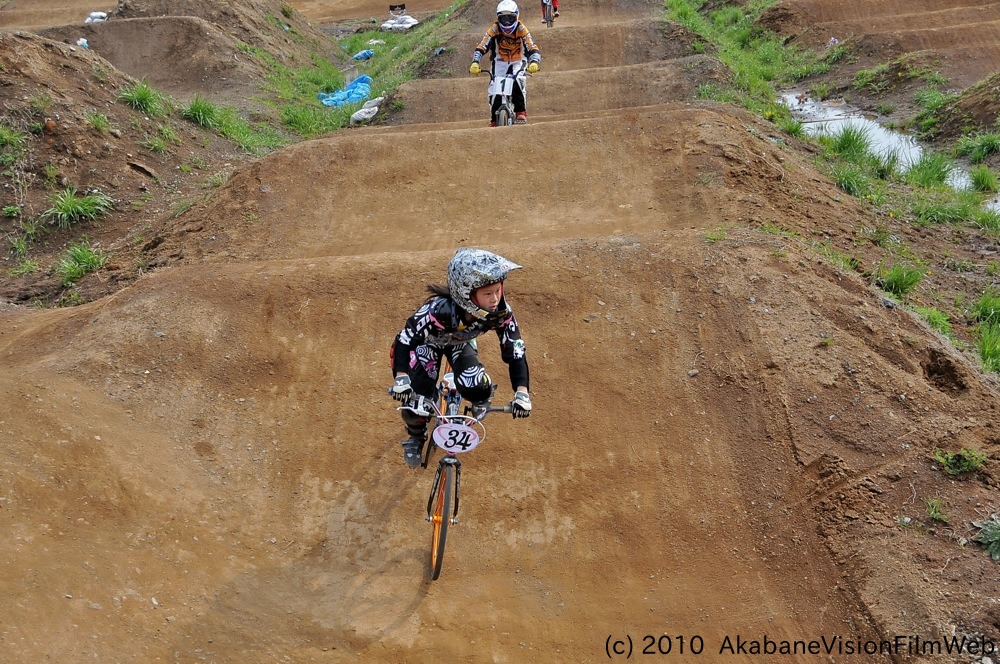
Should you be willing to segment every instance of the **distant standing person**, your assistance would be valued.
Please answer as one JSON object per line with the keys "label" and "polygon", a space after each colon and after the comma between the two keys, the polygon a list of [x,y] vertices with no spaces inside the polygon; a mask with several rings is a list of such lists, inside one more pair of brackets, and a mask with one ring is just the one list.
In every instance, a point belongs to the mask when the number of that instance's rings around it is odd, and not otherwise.
{"label": "distant standing person", "polygon": [[[516,72],[516,82],[512,96],[515,114],[514,123],[519,124],[526,123],[525,61],[527,61],[526,73],[533,74],[539,70],[541,55],[528,29],[519,19],[519,8],[513,0],[502,0],[497,6],[497,20],[487,30],[485,35],[474,51],[469,73],[476,75],[482,71],[480,63],[484,55],[490,53],[493,61],[492,74],[494,79]],[[501,99],[499,94],[492,99],[490,127],[495,127]]]}

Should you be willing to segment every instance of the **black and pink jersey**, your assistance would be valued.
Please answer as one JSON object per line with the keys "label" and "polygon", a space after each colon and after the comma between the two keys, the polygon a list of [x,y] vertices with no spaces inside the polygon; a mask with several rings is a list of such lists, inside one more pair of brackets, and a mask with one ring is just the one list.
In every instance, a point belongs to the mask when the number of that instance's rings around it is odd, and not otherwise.
{"label": "black and pink jersey", "polygon": [[447,349],[463,346],[490,330],[496,331],[500,342],[501,358],[508,365],[512,386],[528,386],[528,365],[518,324],[504,297],[499,303],[498,312],[504,312],[486,321],[473,319],[469,321],[451,298],[442,296],[433,296],[426,301],[406,322],[401,332],[397,335],[393,348],[393,371],[411,374],[419,363],[432,378],[436,377],[439,358]]}

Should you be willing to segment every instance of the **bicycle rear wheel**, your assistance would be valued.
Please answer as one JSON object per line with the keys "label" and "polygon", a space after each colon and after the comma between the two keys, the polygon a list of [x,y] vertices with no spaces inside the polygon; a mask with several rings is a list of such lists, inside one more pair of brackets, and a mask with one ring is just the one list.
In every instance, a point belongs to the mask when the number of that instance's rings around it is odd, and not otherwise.
{"label": "bicycle rear wheel", "polygon": [[430,564],[431,580],[438,580],[442,568],[448,529],[453,511],[453,500],[456,470],[452,464],[442,464],[442,474],[436,488],[433,500],[433,509],[431,520],[433,528],[432,535]]}

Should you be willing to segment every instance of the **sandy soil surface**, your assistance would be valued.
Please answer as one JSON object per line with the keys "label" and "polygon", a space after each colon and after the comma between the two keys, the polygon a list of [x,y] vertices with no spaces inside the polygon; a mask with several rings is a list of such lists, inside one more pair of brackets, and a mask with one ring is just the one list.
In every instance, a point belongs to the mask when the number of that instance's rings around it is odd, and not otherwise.
{"label": "sandy soil surface", "polygon": [[[91,230],[116,250],[115,264],[82,282],[86,303],[59,309],[27,306],[57,288],[23,278],[6,280],[0,319],[0,530],[6,543],[0,582],[0,658],[13,662],[440,662],[606,661],[622,648],[670,648],[679,661],[762,661],[751,644],[816,641],[825,653],[789,655],[788,662],[914,661],[907,644],[955,637],[1000,643],[998,566],[972,541],[972,522],[997,511],[998,382],[911,312],[887,302],[862,274],[836,269],[813,248],[816,244],[878,255],[862,233],[871,213],[814,168],[811,149],[732,106],[696,101],[692,89],[722,71],[658,16],[655,2],[580,0],[555,29],[538,33],[546,66],[529,84],[530,125],[496,130],[485,127],[484,81],[454,74],[490,8],[474,3],[456,18],[467,22],[447,57],[399,92],[404,108],[383,125],[348,130],[243,160],[194,135],[183,139],[206,173],[180,170],[194,159],[179,150],[156,161],[112,136],[95,136],[74,119],[95,100],[110,114],[125,76],[101,54],[38,38],[4,36],[3,71],[30,92],[56,76],[57,131],[44,137],[68,180],[114,179],[133,212]],[[398,443],[404,431],[388,397],[388,346],[431,282],[440,282],[456,246],[486,246],[524,265],[506,284],[528,347],[535,412],[527,421],[490,416],[487,442],[464,460],[461,521],[451,532],[442,577],[427,581],[428,527],[423,518],[431,472],[405,468]],[[979,449],[992,457],[981,473],[948,477],[930,457],[938,449]],[[201,22],[162,17],[163,34],[215,25],[205,52],[222,47],[234,29],[202,2]],[[365,16],[367,4],[317,1],[296,6],[314,20]],[[40,26],[57,26],[70,11],[64,3],[31,3]],[[484,337],[481,356],[510,396],[496,344]],[[860,643],[903,643],[893,657],[855,653]],[[150,183],[152,170],[188,195],[185,206]],[[934,230],[909,230],[915,247],[936,245]],[[821,3],[788,8],[819,24]],[[202,75],[193,69],[172,86],[195,91]],[[217,168],[231,177],[207,192],[202,182]],[[931,520],[926,501],[938,499],[950,519]],[[16,1],[0,9],[0,19],[15,21]],[[928,661],[983,661],[967,655]],[[249,17],[255,2],[235,3]]]}

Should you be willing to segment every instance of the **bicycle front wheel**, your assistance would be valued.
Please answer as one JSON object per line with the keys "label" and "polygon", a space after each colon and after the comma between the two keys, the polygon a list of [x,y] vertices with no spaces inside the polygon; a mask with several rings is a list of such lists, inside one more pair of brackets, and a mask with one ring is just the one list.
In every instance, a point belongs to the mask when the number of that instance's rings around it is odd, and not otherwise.
{"label": "bicycle front wheel", "polygon": [[497,113],[497,126],[508,126],[513,124],[513,119],[508,109],[502,106]]}
{"label": "bicycle front wheel", "polygon": [[453,501],[456,472],[454,466],[450,464],[443,464],[441,477],[438,483],[433,501],[432,523],[433,527],[432,535],[430,564],[431,580],[438,580],[442,568],[448,529],[453,511]]}
{"label": "bicycle front wheel", "polygon": [[554,20],[554,14],[552,5],[550,3],[544,5],[544,19],[548,28],[552,28]]}

